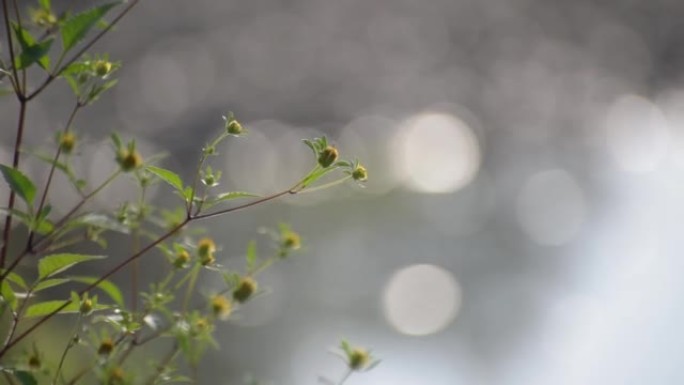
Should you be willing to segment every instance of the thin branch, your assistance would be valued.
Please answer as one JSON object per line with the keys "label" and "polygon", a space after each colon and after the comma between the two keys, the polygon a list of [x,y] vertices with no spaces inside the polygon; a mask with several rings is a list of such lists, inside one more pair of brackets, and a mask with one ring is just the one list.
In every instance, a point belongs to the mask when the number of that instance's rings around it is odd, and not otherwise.
{"label": "thin branch", "polygon": [[[211,217],[224,214],[267,202],[288,194],[296,194],[299,183],[294,187],[271,195],[239,206],[213,213],[189,217],[169,230],[163,235],[118,264],[95,281],[79,292],[80,296],[96,287],[102,282],[132,262],[136,260],[161,243],[191,222],[195,220],[205,219]],[[40,319],[34,324],[26,329],[23,333],[7,343],[0,351],[0,359],[12,347],[32,333],[32,332],[72,303],[67,299],[62,305]]]}
{"label": "thin branch", "polygon": [[26,97],[27,100],[31,100],[39,94],[53,81],[60,76],[62,72],[77,60],[117,24],[134,6],[138,4],[140,0],[132,0],[126,8],[118,15],[104,28],[87,43],[82,48],[77,51],[75,55],[64,64],[56,71],[48,76],[40,86]]}
{"label": "thin branch", "polygon": [[[9,241],[12,223],[12,216],[10,212],[13,210],[16,198],[16,194],[14,190],[10,191],[8,206],[8,213],[5,219],[5,223],[2,240],[3,240],[2,248],[0,252],[0,268],[4,268],[9,247]],[[21,151],[20,151],[22,143],[24,131],[27,102],[25,101],[20,101],[20,108],[18,125],[14,149],[13,168],[18,169]],[[0,281],[1,283],[6,274],[0,277]]]}
{"label": "thin branch", "polygon": [[3,11],[5,28],[8,44],[9,51],[10,55],[11,65],[14,80],[12,83],[15,89],[15,93],[21,102],[23,97],[23,93],[21,89],[20,89],[18,73],[16,69],[15,62],[15,57],[11,30],[10,26],[9,11],[7,3],[7,0],[2,0]]}
{"label": "thin branch", "polygon": [[[45,205],[50,186],[53,178],[57,163],[61,154],[62,150],[62,146],[58,144],[58,147],[52,162],[50,170],[41,198],[38,208],[35,212],[40,213]],[[74,107],[69,117],[65,128],[65,132],[69,132],[70,128],[77,113],[82,106],[78,101]],[[31,250],[32,246],[33,240],[35,236],[35,232],[31,230],[28,237],[27,244],[27,249]]]}
{"label": "thin branch", "polygon": [[197,215],[190,217],[193,219],[204,219],[222,215],[243,209],[273,200],[282,196],[290,194],[291,195],[297,194],[296,187],[281,192],[276,194],[252,201],[241,205],[210,213]]}

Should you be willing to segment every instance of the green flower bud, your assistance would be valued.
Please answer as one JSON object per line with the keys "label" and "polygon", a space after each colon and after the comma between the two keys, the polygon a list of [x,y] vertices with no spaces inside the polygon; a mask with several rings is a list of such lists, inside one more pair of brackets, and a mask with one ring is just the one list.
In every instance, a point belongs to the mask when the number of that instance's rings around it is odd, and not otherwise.
{"label": "green flower bud", "polygon": [[31,370],[39,370],[41,367],[42,363],[40,357],[37,355],[33,355],[29,357],[28,361],[28,365]]}
{"label": "green flower bud", "polygon": [[215,261],[214,253],[216,250],[216,246],[213,240],[209,238],[203,238],[198,242],[197,249],[198,256],[200,257],[200,262],[203,266],[212,265]]}
{"label": "green flower bud", "polygon": [[351,175],[353,179],[359,182],[365,182],[368,178],[368,173],[365,167],[361,165],[357,165],[357,167],[353,170]]}
{"label": "green flower bud", "polygon": [[369,365],[370,361],[370,355],[368,351],[364,349],[360,348],[354,348],[348,355],[348,363],[349,367],[353,370],[360,370],[365,368]]}
{"label": "green flower bud", "polygon": [[231,119],[226,119],[226,121],[225,128],[227,133],[231,135],[240,135],[244,133],[244,129],[240,123],[235,119],[233,118],[229,118]]}
{"label": "green flower bud", "polygon": [[301,239],[298,233],[291,231],[285,231],[282,236],[282,247],[289,250],[298,250],[301,246]]}
{"label": "green flower bud", "polygon": [[233,299],[240,303],[244,303],[257,291],[258,285],[256,281],[250,277],[243,277],[240,281],[236,287],[233,292]]}
{"label": "green flower bud", "polygon": [[84,315],[87,315],[91,313],[93,309],[93,303],[91,299],[82,299],[79,309],[80,313]]}
{"label": "green flower bud", "polygon": [[318,163],[321,167],[325,168],[329,167],[338,159],[339,155],[338,150],[332,146],[328,146],[320,152],[318,158]]}
{"label": "green flower bud", "polygon": [[112,339],[110,338],[105,338],[100,344],[97,353],[102,356],[107,356],[113,351],[114,347],[114,343]]}
{"label": "green flower bud", "polygon": [[77,138],[73,132],[64,132],[59,134],[58,138],[58,142],[60,147],[63,152],[68,154],[72,152],[75,147]]}
{"label": "green flower bud", "polygon": [[117,161],[123,172],[129,172],[139,168],[143,165],[143,159],[141,155],[137,151],[128,149],[121,149],[117,156]]}
{"label": "green flower bud", "polygon": [[173,262],[174,267],[178,269],[186,268],[191,258],[189,253],[185,250],[182,250],[177,253],[175,258]]}
{"label": "green flower bud", "polygon": [[211,309],[214,315],[215,316],[220,319],[227,319],[232,312],[233,306],[231,302],[225,296],[219,295],[215,295],[211,300]]}
{"label": "green flower bud", "polygon": [[109,371],[108,376],[107,385],[115,385],[124,384],[126,375],[124,370],[120,367],[115,367]]}
{"label": "green flower bud", "polygon": [[111,73],[112,67],[112,63],[108,61],[104,60],[97,60],[93,65],[94,70],[97,76],[102,77],[104,77]]}

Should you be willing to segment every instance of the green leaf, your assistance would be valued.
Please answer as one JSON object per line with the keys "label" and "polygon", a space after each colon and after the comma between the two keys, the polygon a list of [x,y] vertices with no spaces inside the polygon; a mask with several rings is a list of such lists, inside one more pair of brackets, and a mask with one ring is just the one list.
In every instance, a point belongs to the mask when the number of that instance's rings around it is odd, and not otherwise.
{"label": "green leaf", "polygon": [[37,62],[42,68],[47,70],[49,67],[49,58],[48,53],[54,40],[52,37],[40,43],[38,43],[23,49],[19,56],[15,60],[15,65],[18,70],[27,68]]}
{"label": "green leaf", "polygon": [[21,385],[38,385],[37,381],[31,372],[19,370],[13,372],[14,377],[18,379],[21,383]]}
{"label": "green leaf", "polygon": [[[204,208],[207,209],[221,202],[235,199],[253,197],[259,197],[259,195],[251,193],[245,192],[228,192],[220,194],[215,197],[208,198],[204,204]],[[195,196],[195,200],[199,202],[201,198]]]}
{"label": "green leaf", "polygon": [[108,90],[113,87],[118,83],[118,79],[113,79],[108,81],[101,85],[94,86],[88,96],[87,102],[90,104],[98,100],[101,95]]}
{"label": "green leaf", "polygon": [[320,168],[306,176],[302,181],[301,184],[304,188],[310,185],[328,173],[336,169],[338,167],[334,165],[332,166],[327,168],[321,169]]}
{"label": "green leaf", "polygon": [[16,57],[14,65],[16,69],[25,69],[37,61],[41,67],[45,69],[49,68],[49,57],[47,55],[53,42],[52,38],[37,43],[34,37],[30,33],[29,31],[23,28],[17,23],[12,23],[12,27],[16,37],[22,49],[22,51],[18,57]]}
{"label": "green leaf", "polygon": [[256,266],[257,256],[256,242],[255,240],[251,240],[248,244],[247,248],[246,255],[247,270],[251,272]]}
{"label": "green leaf", "polygon": [[79,225],[88,225],[99,229],[103,229],[127,234],[131,231],[128,227],[122,224],[118,221],[103,214],[90,213],[79,217],[73,220],[70,225],[71,226],[75,227]]}
{"label": "green leaf", "polygon": [[17,169],[0,164],[0,169],[6,182],[8,183],[11,189],[25,201],[28,205],[32,205],[36,192],[36,187],[27,176]]}
{"label": "green leaf", "polygon": [[7,281],[5,279],[0,286],[0,293],[4,302],[8,303],[13,310],[16,310],[17,306],[17,301],[15,293]]}
{"label": "green leaf", "polygon": [[169,170],[154,166],[149,165],[145,167],[148,171],[154,174],[164,181],[166,182],[180,192],[183,192],[183,184],[181,178],[175,173]]}
{"label": "green leaf", "polygon": [[55,278],[51,279],[47,279],[40,282],[33,288],[33,293],[52,287],[57,286],[70,281],[70,279],[66,278]]}
{"label": "green leaf", "polygon": [[[106,293],[115,303],[123,308],[124,304],[123,296],[119,288],[112,282],[108,280],[104,280],[98,284],[97,287]],[[74,281],[84,283],[89,285],[94,283],[97,279],[93,277],[70,277]]]}
{"label": "green leaf", "polygon": [[224,201],[242,198],[253,197],[259,197],[259,195],[247,192],[244,192],[236,191],[234,192],[228,192],[217,195],[211,202],[213,204],[218,203]]}
{"label": "green leaf", "polygon": [[26,317],[35,317],[44,316],[53,313],[63,306],[65,307],[58,312],[61,313],[74,313],[79,312],[80,303],[71,301],[59,300],[52,300],[34,304],[28,307],[24,315]]}
{"label": "green leaf", "polygon": [[104,256],[94,255],[71,254],[67,253],[63,254],[59,254],[49,255],[38,261],[39,279],[42,280],[49,277],[64,271],[79,263],[92,260],[105,258]]}
{"label": "green leaf", "polygon": [[106,14],[110,10],[114,7],[119,4],[119,2],[115,2],[102,5],[74,15],[65,20],[61,28],[61,38],[64,52],[68,51],[84,38],[90,29],[98,23]]}
{"label": "green leaf", "polygon": [[[6,277],[5,279],[17,285],[21,288],[25,290],[28,288],[27,284],[21,276],[13,272],[10,272]],[[0,270],[1,273],[4,274],[5,270]]]}
{"label": "green leaf", "polygon": [[51,0],[39,0],[39,2],[42,8],[46,9],[50,9],[51,7]]}

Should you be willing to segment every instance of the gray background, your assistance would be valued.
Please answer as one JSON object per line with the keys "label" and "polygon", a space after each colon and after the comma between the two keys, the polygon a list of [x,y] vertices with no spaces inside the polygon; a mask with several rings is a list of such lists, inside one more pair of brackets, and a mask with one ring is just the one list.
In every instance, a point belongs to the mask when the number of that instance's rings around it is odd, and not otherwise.
{"label": "gray background", "polygon": [[[326,352],[341,336],[370,347],[384,362],[370,373],[351,377],[349,384],[437,385],[476,384],[674,384],[684,381],[680,365],[684,342],[680,251],[684,184],[683,2],[671,0],[634,1],[432,0],[147,1],[143,1],[95,50],[123,62],[119,86],[78,117],[75,127],[88,143],[82,147],[82,172],[96,180],[112,169],[110,148],[100,142],[113,130],[138,138],[145,153],[168,151],[164,166],[190,176],[202,144],[222,128],[221,116],[231,109],[251,132],[247,138],[231,141],[216,165],[225,169],[224,188],[269,193],[287,187],[309,168],[312,158],[299,139],[327,134],[347,156],[357,155],[367,164],[371,177],[366,189],[348,185],[318,194],[297,196],[204,223],[212,235],[222,240],[221,262],[230,265],[240,258],[257,228],[286,221],[303,234],[306,252],[266,273],[260,281],[269,291],[220,329],[221,351],[212,351],[203,363],[203,383],[239,383],[246,372],[277,384],[315,384],[318,374],[336,378],[343,373],[342,363]],[[447,301],[430,276],[405,290],[407,317],[431,320],[429,312],[456,308],[455,318],[425,336],[407,335],[387,320],[383,298],[392,276],[401,269],[418,263],[438,266],[453,277],[458,296]],[[53,130],[62,127],[72,104],[62,83],[37,100],[29,112],[27,146],[49,145]],[[0,98],[0,155],[6,164],[14,132],[15,100]],[[125,183],[113,186],[93,208],[114,207],[130,190]],[[58,207],[71,207],[75,198],[63,183],[52,198]],[[160,191],[159,205],[173,205],[173,197]],[[44,175],[38,166],[27,164],[27,173]],[[202,289],[208,292],[221,283],[206,281]]]}

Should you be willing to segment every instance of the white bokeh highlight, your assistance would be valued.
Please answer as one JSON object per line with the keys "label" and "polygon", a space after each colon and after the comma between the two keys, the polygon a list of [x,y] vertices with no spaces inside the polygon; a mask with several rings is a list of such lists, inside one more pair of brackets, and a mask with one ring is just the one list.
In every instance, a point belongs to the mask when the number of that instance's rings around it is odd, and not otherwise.
{"label": "white bokeh highlight", "polygon": [[397,139],[395,152],[398,165],[404,176],[406,185],[410,188],[420,192],[431,193],[448,193],[456,191],[470,183],[479,170],[480,162],[480,149],[478,141],[471,128],[459,118],[449,114],[429,112],[417,115],[407,120],[403,125]]}
{"label": "white bokeh highlight", "polygon": [[635,173],[645,173],[655,171],[661,164],[663,160],[667,155],[670,136],[667,122],[661,110],[649,100],[635,95],[623,95],[616,100],[607,111],[605,123],[606,127],[607,148],[620,168],[625,171]]}
{"label": "white bokeh highlight", "polygon": [[383,307],[386,320],[400,333],[409,335],[422,336],[436,333],[444,329],[454,320],[461,306],[461,288],[450,272],[438,266],[426,264],[418,264],[403,268],[395,273],[390,279],[385,288],[383,298]]}

